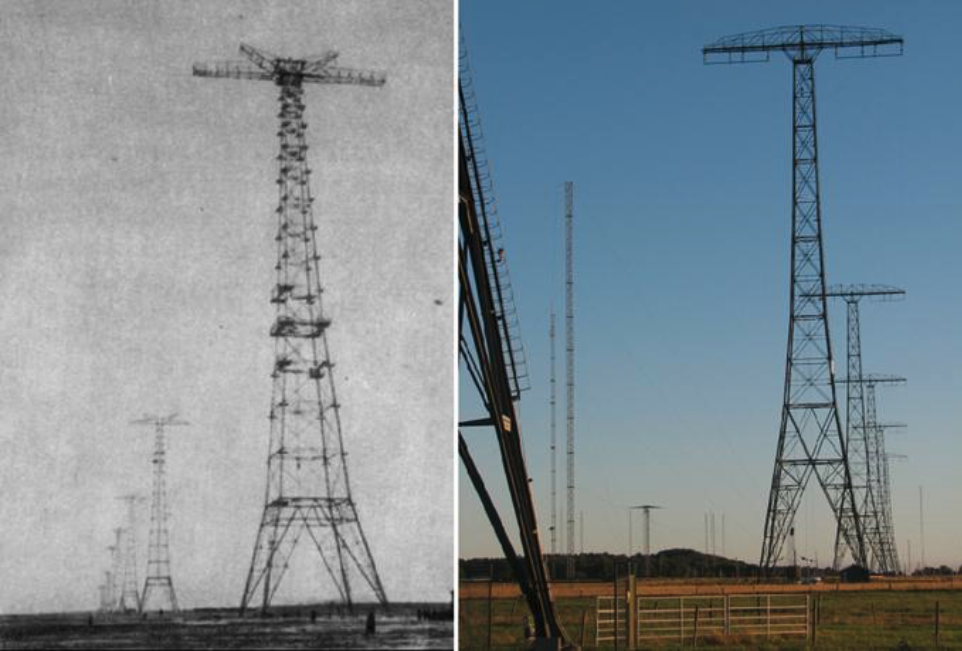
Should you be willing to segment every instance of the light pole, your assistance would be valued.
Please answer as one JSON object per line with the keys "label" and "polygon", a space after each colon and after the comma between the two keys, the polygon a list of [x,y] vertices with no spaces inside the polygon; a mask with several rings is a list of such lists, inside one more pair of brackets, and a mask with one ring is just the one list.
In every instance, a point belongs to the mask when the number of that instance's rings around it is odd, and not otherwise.
{"label": "light pole", "polygon": [[629,525],[628,530],[628,556],[629,564],[633,551],[633,547],[632,540],[633,536],[632,513],[636,510],[641,510],[645,507],[643,505],[627,506],[628,514],[628,521]]}

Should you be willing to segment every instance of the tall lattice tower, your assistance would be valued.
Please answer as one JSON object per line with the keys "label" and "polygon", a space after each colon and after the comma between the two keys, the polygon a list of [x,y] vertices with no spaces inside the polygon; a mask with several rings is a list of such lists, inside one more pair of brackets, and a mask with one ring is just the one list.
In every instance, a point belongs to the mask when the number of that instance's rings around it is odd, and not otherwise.
{"label": "tall lattice tower", "polygon": [[[873,300],[895,300],[904,297],[904,290],[882,285],[838,285],[826,289],[826,296],[843,299],[846,303],[847,359],[845,436],[850,457],[850,467],[854,493],[870,558],[870,568],[883,573],[894,573],[892,563],[897,564],[897,557],[893,559],[884,540],[884,512],[882,474],[884,447],[874,416],[874,391],[872,403],[873,414],[866,411],[866,385],[862,367],[860,302],[864,297]],[[846,551],[840,528],[836,536],[834,563],[836,570],[840,567]]]}
{"label": "tall lattice tower", "polygon": [[814,473],[826,496],[844,540],[859,565],[866,565],[867,559],[863,531],[852,483],[848,453],[838,411],[834,362],[829,332],[818,169],[814,62],[823,51],[860,58],[902,54],[903,39],[884,30],[822,25],[806,25],[770,29],[725,37],[702,49],[705,63],[739,63],[768,60],[772,53],[784,53],[793,63],[793,181],[789,333],[781,421],[759,565],[769,570],[779,562],[786,540],[794,528],[794,518],[806,485]]}
{"label": "tall lattice tower", "polygon": [[566,542],[567,564],[566,578],[570,579],[574,578],[575,572],[574,556],[576,552],[575,543],[575,403],[574,376],[574,283],[573,252],[573,182],[565,182],[565,187],[566,279],[566,373],[567,393],[566,397],[567,421],[567,503],[566,507],[567,521]]}
{"label": "tall lattice tower", "polygon": [[153,426],[155,433],[154,451],[152,457],[153,475],[148,552],[147,574],[139,603],[142,612],[154,611],[176,612],[179,608],[171,576],[168,521],[169,513],[166,484],[166,449],[165,432],[168,427],[188,425],[187,421],[179,419],[176,413],[166,416],[146,415],[130,424]]}
{"label": "tall lattice tower", "polygon": [[554,307],[552,305],[550,313],[549,337],[550,341],[550,475],[551,497],[550,537],[551,553],[557,554],[557,504],[556,481],[557,468],[556,461],[556,322]]}
{"label": "tall lattice tower", "polygon": [[319,554],[319,560],[345,605],[352,606],[351,572],[353,567],[383,605],[388,602],[352,498],[327,333],[331,321],[324,315],[318,266],[320,261],[309,184],[304,96],[304,83],[345,84],[378,87],[386,83],[383,74],[333,66],[337,53],[332,51],[313,59],[280,58],[242,44],[240,50],[249,60],[214,64],[194,64],[194,75],[201,76],[273,81],[279,89],[279,155],[276,282],[271,299],[277,314],[269,335],[274,339],[273,391],[270,412],[270,442],[265,504],[240,607],[242,614],[261,590],[261,609],[266,612],[285,574],[297,543],[306,532]]}
{"label": "tall lattice tower", "polygon": [[124,501],[126,508],[126,522],[123,549],[121,588],[119,607],[121,611],[140,611],[141,607],[138,581],[137,576],[137,527],[138,523],[137,508],[146,501],[142,496],[135,494],[126,494],[117,499]]}

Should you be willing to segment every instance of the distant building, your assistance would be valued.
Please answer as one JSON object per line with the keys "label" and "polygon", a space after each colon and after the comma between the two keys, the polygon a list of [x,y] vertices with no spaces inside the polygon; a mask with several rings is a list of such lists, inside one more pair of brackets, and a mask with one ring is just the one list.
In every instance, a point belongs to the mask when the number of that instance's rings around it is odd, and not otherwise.
{"label": "distant building", "polygon": [[840,581],[846,583],[851,583],[868,582],[870,579],[870,572],[864,567],[857,565],[851,565],[840,571]]}

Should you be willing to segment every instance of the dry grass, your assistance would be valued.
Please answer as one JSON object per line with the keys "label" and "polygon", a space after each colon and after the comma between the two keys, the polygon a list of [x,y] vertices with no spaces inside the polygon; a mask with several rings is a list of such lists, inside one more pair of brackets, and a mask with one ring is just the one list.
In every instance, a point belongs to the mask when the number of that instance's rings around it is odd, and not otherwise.
{"label": "dry grass", "polygon": [[[817,632],[816,649],[913,649],[962,648],[962,591],[893,590],[825,591],[821,593],[821,622]],[[525,602],[518,597],[492,600],[491,649],[523,649],[524,621],[528,614]],[[557,597],[559,615],[570,639],[577,643],[582,639],[582,617],[585,622],[584,636],[585,648],[594,648],[595,625],[594,618],[595,599],[590,597],[573,598]],[[459,611],[460,649],[487,650],[488,602],[484,599],[468,599],[460,602]],[[734,649],[808,649],[808,643],[801,639],[769,640],[744,636],[727,638],[712,635],[698,638],[698,646]],[[940,607],[940,644],[936,647],[934,626],[936,601]],[[682,648],[675,641],[655,648]],[[689,639],[684,646],[690,649],[693,642]]]}

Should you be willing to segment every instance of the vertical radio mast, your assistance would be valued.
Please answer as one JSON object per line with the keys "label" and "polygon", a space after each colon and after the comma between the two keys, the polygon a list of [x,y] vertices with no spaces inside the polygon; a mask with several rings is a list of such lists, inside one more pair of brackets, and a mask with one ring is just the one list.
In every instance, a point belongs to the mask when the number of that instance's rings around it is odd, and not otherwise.
{"label": "vertical radio mast", "polygon": [[575,529],[574,517],[575,511],[575,484],[574,439],[575,435],[574,416],[575,399],[574,386],[574,290],[573,267],[573,182],[565,182],[566,263],[566,369],[567,391],[566,401],[567,415],[567,519],[566,543],[567,563],[566,579],[574,579]]}

